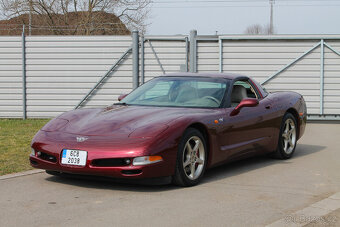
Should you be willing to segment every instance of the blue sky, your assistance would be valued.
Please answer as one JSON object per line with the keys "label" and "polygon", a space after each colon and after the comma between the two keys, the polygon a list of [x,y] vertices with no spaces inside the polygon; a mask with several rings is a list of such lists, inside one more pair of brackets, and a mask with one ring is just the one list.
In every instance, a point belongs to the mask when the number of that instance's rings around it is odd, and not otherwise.
{"label": "blue sky", "polygon": [[[205,35],[211,35],[216,33],[221,34],[243,34],[248,25],[257,24],[265,25],[269,24],[270,12],[270,7],[269,0],[176,0],[155,0],[150,6],[150,15],[148,21],[150,24],[147,29],[147,34],[160,35],[188,34],[190,30],[194,29],[198,30],[198,34]],[[276,0],[274,4],[274,27],[277,34],[340,34],[340,0]]]}

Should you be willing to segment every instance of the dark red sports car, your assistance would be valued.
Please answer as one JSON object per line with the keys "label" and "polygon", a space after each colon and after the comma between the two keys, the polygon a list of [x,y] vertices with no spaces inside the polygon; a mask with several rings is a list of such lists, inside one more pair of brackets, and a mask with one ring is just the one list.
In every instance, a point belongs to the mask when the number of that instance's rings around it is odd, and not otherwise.
{"label": "dark red sports car", "polygon": [[144,179],[155,180],[159,178],[172,179],[173,183],[183,186],[192,186],[200,181],[206,169],[233,160],[260,154],[271,153],[278,158],[287,159],[293,155],[297,141],[304,133],[306,122],[306,107],[304,99],[300,94],[292,92],[281,92],[267,93],[258,83],[246,76],[230,74],[202,74],[180,73],[161,76],[153,79],[136,89],[117,103],[105,108],[73,110],[65,113],[47,123],[35,136],[32,142],[31,165],[36,168],[44,169],[51,174],[76,174],[106,176],[117,178]]}

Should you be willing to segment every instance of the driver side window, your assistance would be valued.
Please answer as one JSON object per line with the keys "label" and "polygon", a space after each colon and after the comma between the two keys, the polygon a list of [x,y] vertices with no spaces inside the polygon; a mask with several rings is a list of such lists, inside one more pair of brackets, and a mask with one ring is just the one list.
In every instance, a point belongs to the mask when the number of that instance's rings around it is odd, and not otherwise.
{"label": "driver side window", "polygon": [[258,99],[257,93],[256,93],[254,89],[248,81],[236,81],[233,86],[233,88],[231,96],[231,105],[232,107],[236,107],[243,99],[248,98],[254,98]]}

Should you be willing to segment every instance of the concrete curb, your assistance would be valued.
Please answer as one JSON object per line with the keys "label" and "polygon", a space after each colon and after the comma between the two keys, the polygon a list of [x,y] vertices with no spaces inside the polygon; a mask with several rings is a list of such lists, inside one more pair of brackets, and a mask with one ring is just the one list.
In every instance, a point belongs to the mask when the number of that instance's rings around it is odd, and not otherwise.
{"label": "concrete curb", "polygon": [[314,221],[322,220],[322,217],[340,208],[340,192],[334,194],[323,200],[317,202],[307,207],[292,214],[288,215],[281,219],[275,222],[268,225],[265,226],[267,227],[272,227],[295,226],[304,226]]}
{"label": "concrete curb", "polygon": [[25,176],[29,175],[36,174],[44,172],[44,170],[38,169],[33,169],[35,170],[31,170],[17,173],[9,174],[1,176],[0,175],[0,180],[4,180],[18,177]]}

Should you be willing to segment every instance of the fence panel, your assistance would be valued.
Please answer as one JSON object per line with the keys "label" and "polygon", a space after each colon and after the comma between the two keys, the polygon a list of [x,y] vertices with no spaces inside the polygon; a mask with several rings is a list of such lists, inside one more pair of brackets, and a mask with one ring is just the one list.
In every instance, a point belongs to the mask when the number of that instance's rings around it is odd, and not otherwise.
{"label": "fence panel", "polygon": [[[271,39],[263,37],[230,37],[227,36],[223,37],[209,39],[199,40],[197,44],[197,53],[198,57],[197,66],[198,72],[217,72],[221,71],[225,72],[238,73],[250,76],[263,84],[270,76],[279,73],[272,79],[263,85],[269,91],[294,91],[302,94],[306,101],[309,115],[319,117],[319,115],[340,115],[340,100],[339,96],[340,84],[340,56],[328,48],[324,46],[324,70],[322,69],[321,60],[321,38],[292,36]],[[340,42],[339,37],[326,37],[326,42],[339,52],[340,50]],[[286,66],[303,55],[303,57],[288,67]],[[322,71],[324,78],[324,85],[322,88]]]}
{"label": "fence panel", "polygon": [[[94,36],[90,37],[78,36],[34,36],[26,38],[27,74],[27,117],[52,117],[74,108],[78,103],[97,82],[111,67],[114,63],[131,45],[131,36]],[[93,107],[109,105],[116,100],[119,94],[130,91],[132,87],[132,79],[131,74],[132,62],[130,56],[126,61],[113,72],[95,92],[84,105],[86,107]]]}
{"label": "fence panel", "polygon": [[23,103],[22,99],[23,95],[22,94],[22,42],[21,37],[1,36],[0,39],[0,117],[11,117],[15,118],[23,116],[22,111],[22,105]]}
{"label": "fence panel", "polygon": [[[164,37],[146,36],[144,39],[144,80],[145,82],[151,79],[156,76],[159,76],[165,73],[169,73],[182,71],[186,71],[188,48],[185,36],[181,36],[171,37],[173,36]],[[140,55],[141,63],[142,69],[143,67],[142,57]],[[141,50],[140,53],[142,56],[143,52]],[[142,81],[142,75],[141,78]]]}

